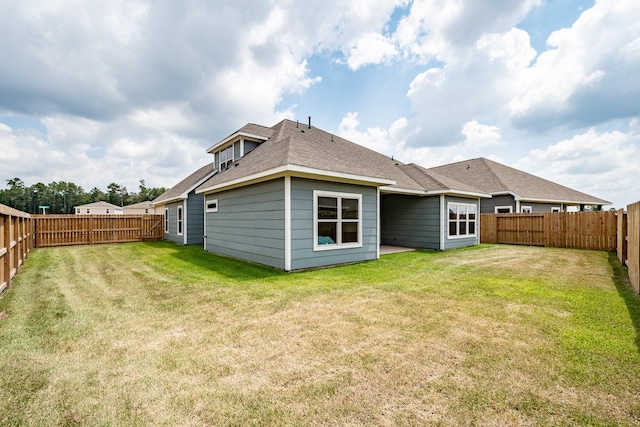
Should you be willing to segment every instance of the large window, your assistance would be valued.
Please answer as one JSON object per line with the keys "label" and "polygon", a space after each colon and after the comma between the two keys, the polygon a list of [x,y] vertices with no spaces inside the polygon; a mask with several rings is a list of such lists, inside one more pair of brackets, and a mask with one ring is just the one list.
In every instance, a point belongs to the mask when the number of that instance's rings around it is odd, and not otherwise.
{"label": "large window", "polygon": [[362,243],[361,235],[362,231],[361,214],[362,208],[362,196],[357,194],[314,191],[314,250],[323,250],[350,247],[360,247]]}
{"label": "large window", "polygon": [[183,207],[178,205],[177,210],[177,234],[182,236],[183,232]]}
{"label": "large window", "polygon": [[477,206],[474,204],[452,203],[448,203],[448,234],[449,238],[474,236],[476,234],[477,214]]}

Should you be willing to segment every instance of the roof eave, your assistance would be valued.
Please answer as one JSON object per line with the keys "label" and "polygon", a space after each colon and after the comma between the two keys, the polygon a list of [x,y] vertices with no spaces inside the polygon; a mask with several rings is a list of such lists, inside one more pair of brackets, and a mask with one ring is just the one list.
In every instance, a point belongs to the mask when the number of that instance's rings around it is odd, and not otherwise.
{"label": "roof eave", "polygon": [[207,153],[211,153],[217,148],[221,146],[234,139],[239,138],[245,137],[265,141],[269,139],[266,137],[257,135],[245,132],[236,132],[219,142],[215,144],[207,149]]}
{"label": "roof eave", "polygon": [[411,195],[423,196],[427,194],[427,192],[423,190],[419,190],[403,188],[386,186],[380,187],[380,189],[382,193],[404,194]]}
{"label": "roof eave", "polygon": [[601,205],[599,206],[607,205],[611,205],[612,203],[605,200],[598,201],[590,200],[581,200],[583,201],[575,200],[551,199],[531,198],[521,197],[516,199],[521,202],[526,202],[549,203],[558,203],[574,205]]}
{"label": "roof eave", "polygon": [[447,195],[468,197],[479,198],[492,198],[492,194],[477,192],[460,190],[450,189],[445,189],[441,190],[434,190],[425,192],[428,195],[440,195],[442,194]]}
{"label": "roof eave", "polygon": [[287,175],[306,178],[324,179],[329,178],[334,181],[357,184],[372,185],[378,186],[395,184],[395,181],[388,179],[343,173],[318,169],[295,165],[288,164],[239,178],[196,190],[196,194],[205,194],[247,185],[264,181]]}

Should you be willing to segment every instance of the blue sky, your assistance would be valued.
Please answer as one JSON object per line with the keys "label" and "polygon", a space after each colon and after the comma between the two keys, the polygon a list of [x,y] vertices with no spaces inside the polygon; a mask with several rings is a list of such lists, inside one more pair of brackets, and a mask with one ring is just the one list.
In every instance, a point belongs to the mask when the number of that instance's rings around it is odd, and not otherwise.
{"label": "blue sky", "polygon": [[84,3],[43,1],[15,2],[0,0],[0,155],[0,181],[20,176],[28,186],[37,182],[72,181],[88,189],[116,182],[135,192],[141,179],[151,186],[171,186],[211,159],[205,149],[249,122],[270,126],[285,118],[306,122],[309,115],[314,125],[409,163],[414,162],[428,167],[476,157],[486,157],[607,200],[619,207],[640,200],[640,10],[632,0],[606,1],[396,0],[297,2],[291,0],[215,2],[140,0]]}

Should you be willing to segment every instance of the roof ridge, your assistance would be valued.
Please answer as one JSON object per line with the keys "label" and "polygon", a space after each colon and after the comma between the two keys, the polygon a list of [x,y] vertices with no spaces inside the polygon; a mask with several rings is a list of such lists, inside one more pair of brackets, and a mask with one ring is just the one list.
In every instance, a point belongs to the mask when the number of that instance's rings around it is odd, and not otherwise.
{"label": "roof ridge", "polygon": [[[496,172],[495,172],[493,168],[493,164],[499,164],[499,163],[491,161],[491,160],[485,158],[485,157],[481,157],[477,159],[480,160],[488,169],[491,173],[501,185],[503,189],[507,189],[509,188]],[[517,170],[514,168],[509,168],[512,169]],[[507,165],[502,165],[505,166]]]}

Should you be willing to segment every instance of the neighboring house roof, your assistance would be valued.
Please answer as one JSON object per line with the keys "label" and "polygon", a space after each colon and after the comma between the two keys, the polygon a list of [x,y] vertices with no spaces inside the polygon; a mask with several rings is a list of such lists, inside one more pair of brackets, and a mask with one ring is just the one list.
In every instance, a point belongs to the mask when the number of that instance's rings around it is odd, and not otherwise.
{"label": "neighboring house roof", "polygon": [[109,208],[122,209],[122,207],[103,201],[97,201],[99,202],[95,202],[87,204],[75,206],[74,208]]}
{"label": "neighboring house roof", "polygon": [[483,158],[478,158],[431,168],[428,170],[476,187],[485,192],[493,195],[506,194],[511,194],[519,200],[573,204],[598,205],[608,205],[610,202],[578,191],[508,166]]}
{"label": "neighboring house roof", "polygon": [[140,202],[133,204],[128,205],[123,207],[125,210],[128,209],[151,209],[153,208],[152,203],[151,201],[142,201],[144,202]]}
{"label": "neighboring house roof", "polygon": [[188,193],[193,190],[205,180],[215,173],[215,171],[212,163],[200,168],[185,178],[177,184],[155,199],[151,202],[153,206],[155,206],[185,199],[188,197]]}
{"label": "neighboring house roof", "polygon": [[[442,189],[447,185],[428,183],[426,179],[419,183],[405,172],[403,163],[360,145],[314,127],[288,120],[283,120],[268,130],[262,129],[262,135],[272,134],[270,138],[224,171],[213,176],[197,188],[196,192],[201,193],[257,181],[286,173],[312,177],[330,177],[336,180],[369,183],[380,186],[383,191],[426,195]],[[470,191],[470,186],[460,184],[461,188],[455,189],[459,192]],[[470,193],[482,193],[475,189]]]}

